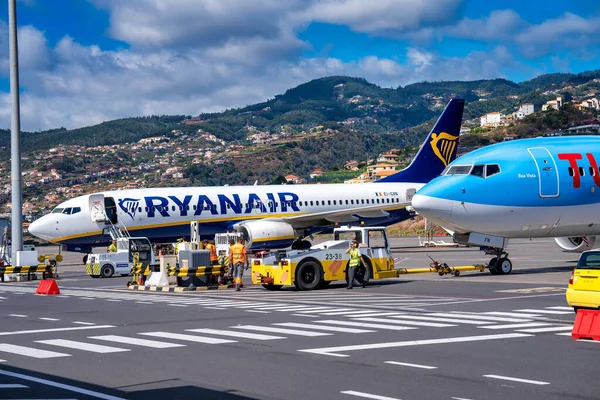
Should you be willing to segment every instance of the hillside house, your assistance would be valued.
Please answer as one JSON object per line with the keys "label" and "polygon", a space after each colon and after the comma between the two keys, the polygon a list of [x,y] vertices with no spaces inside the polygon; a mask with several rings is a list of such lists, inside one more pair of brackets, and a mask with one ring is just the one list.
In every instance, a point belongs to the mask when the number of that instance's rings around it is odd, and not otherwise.
{"label": "hillside house", "polygon": [[480,123],[481,127],[497,127],[505,124],[506,120],[506,116],[499,112],[492,112],[485,115],[480,118]]}
{"label": "hillside house", "polygon": [[313,171],[312,171],[310,175],[309,175],[311,179],[314,179],[323,175],[325,173],[319,168],[318,168]]}
{"label": "hillside house", "polygon": [[300,183],[304,181],[304,179],[292,174],[288,175],[287,175],[284,177],[287,183],[299,184]]}
{"label": "hillside house", "polygon": [[555,100],[551,100],[546,102],[542,107],[542,111],[546,111],[550,109],[559,110],[563,105],[563,101],[561,96],[558,96]]}

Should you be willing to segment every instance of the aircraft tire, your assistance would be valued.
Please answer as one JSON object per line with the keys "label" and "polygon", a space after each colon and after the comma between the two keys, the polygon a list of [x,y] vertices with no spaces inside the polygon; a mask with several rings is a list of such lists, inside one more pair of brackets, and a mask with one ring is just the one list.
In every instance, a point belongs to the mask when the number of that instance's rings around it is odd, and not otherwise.
{"label": "aircraft tire", "polygon": [[498,270],[496,266],[497,262],[497,257],[495,257],[491,259],[488,265],[488,268],[491,275],[497,275],[499,274]]}
{"label": "aircraft tire", "polygon": [[501,275],[506,275],[511,273],[512,271],[512,263],[509,259],[505,257],[506,258],[501,258],[498,263],[497,270]]}
{"label": "aircraft tire", "polygon": [[101,267],[100,276],[103,278],[109,278],[113,276],[114,272],[114,268],[109,264],[105,264]]}
{"label": "aircraft tire", "polygon": [[301,264],[298,268],[296,273],[296,277],[295,281],[299,290],[313,290],[319,288],[323,279],[324,274],[321,265],[316,261],[311,260],[307,260]]}

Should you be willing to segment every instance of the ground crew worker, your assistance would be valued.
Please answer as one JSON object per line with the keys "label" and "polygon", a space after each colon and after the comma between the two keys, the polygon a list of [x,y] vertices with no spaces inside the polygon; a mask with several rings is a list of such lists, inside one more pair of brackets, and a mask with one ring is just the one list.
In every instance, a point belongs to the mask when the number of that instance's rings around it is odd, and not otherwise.
{"label": "ground crew worker", "polygon": [[230,247],[230,261],[233,266],[233,274],[236,290],[239,291],[242,284],[242,279],[244,267],[248,268],[249,264],[245,246],[243,243],[243,239],[244,238],[240,237],[237,243]]}
{"label": "ground crew worker", "polygon": [[117,251],[116,241],[114,239],[111,244],[108,248],[108,252],[111,253],[116,253]]}
{"label": "ground crew worker", "polygon": [[[209,250],[210,258],[210,264],[214,266],[219,264],[219,263],[216,246],[205,239],[205,240],[202,241],[203,247],[205,250]],[[209,281],[213,281],[214,279],[214,275],[210,276]],[[219,274],[219,278],[218,283],[220,283],[221,279]]]}
{"label": "ground crew worker", "polygon": [[346,254],[350,254],[349,268],[348,275],[348,284],[347,289],[353,289],[353,283],[356,272],[361,266],[361,262],[364,269],[365,267],[365,272],[361,281],[362,287],[366,287],[366,284],[368,280],[368,268],[366,268],[366,264],[358,248],[358,242],[355,240],[351,242],[351,243],[349,248],[345,251]]}

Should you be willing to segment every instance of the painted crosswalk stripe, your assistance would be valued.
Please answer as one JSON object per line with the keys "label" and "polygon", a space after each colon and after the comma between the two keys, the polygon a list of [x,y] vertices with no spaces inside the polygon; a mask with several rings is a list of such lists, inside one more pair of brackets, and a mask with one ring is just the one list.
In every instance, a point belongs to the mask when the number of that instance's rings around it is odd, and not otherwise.
{"label": "painted crosswalk stripe", "polygon": [[136,301],[136,304],[154,304],[154,303],[147,301]]}
{"label": "painted crosswalk stripe", "polygon": [[411,367],[415,368],[433,370],[431,369],[436,369],[439,367],[416,364],[406,363],[405,363],[393,361],[386,361],[383,363],[387,364],[403,366]]}
{"label": "painted crosswalk stripe", "polygon": [[485,320],[497,322],[509,322],[520,323],[531,322],[531,319],[515,318],[510,318],[493,316],[473,315],[469,314],[453,313],[431,313],[425,315],[430,316],[448,317],[455,318],[462,318],[474,320]]}
{"label": "painted crosswalk stripe", "polygon": [[17,389],[28,388],[30,387],[20,384],[0,384],[0,389]]}
{"label": "painted crosswalk stripe", "polygon": [[246,332],[242,332],[226,330],[213,329],[207,328],[201,329],[189,329],[185,331],[216,335],[229,336],[236,338],[242,338],[258,340],[267,340],[286,339],[286,337],[270,335],[252,333]]}
{"label": "painted crosswalk stripe", "polygon": [[289,311],[299,312],[304,311],[317,311],[322,310],[327,308],[325,307],[318,307],[316,308],[312,306],[295,306],[293,307],[289,307],[274,309],[274,311],[286,312]]}
{"label": "painted crosswalk stripe", "polygon": [[270,313],[270,311],[253,310],[244,310],[244,311],[252,313],[262,313],[267,314],[265,313]]}
{"label": "painted crosswalk stripe", "polygon": [[60,319],[54,318],[42,317],[38,319],[41,319],[39,320],[52,321],[60,321]]}
{"label": "painted crosswalk stripe", "polygon": [[238,342],[234,340],[214,338],[205,337],[193,335],[181,334],[166,332],[158,331],[160,332],[152,332],[138,333],[141,335],[157,337],[179,340],[210,344],[216,344],[233,343]]}
{"label": "painted crosswalk stripe", "polygon": [[540,315],[538,314],[527,314],[523,313],[505,312],[485,312],[482,314],[489,315],[495,315],[513,317],[529,318],[533,318],[540,317]]}
{"label": "painted crosswalk stripe", "polygon": [[113,335],[104,335],[100,336],[87,337],[90,339],[102,340],[107,341],[119,343],[136,345],[154,348],[164,348],[183,347],[186,345],[151,340],[135,338],[123,336]]}
{"label": "painted crosswalk stripe", "polygon": [[484,326],[480,326],[477,328],[490,329],[509,329],[528,328],[546,326],[551,325],[548,323],[525,323],[521,324],[512,324],[498,325]]}
{"label": "painted crosswalk stripe", "polygon": [[309,314],[290,314],[293,316],[303,317],[314,318],[314,316]]}
{"label": "painted crosswalk stripe", "polygon": [[527,329],[521,329],[517,330],[518,332],[535,333],[553,332],[560,331],[572,331],[574,327],[570,326],[560,326],[558,327],[554,326],[556,327],[537,328]]}
{"label": "painted crosswalk stripe", "polygon": [[349,390],[347,391],[342,391],[339,393],[358,397],[373,399],[376,400],[399,400],[401,399],[384,396],[372,394],[361,392]]}
{"label": "painted crosswalk stripe", "polygon": [[0,352],[4,352],[35,358],[41,359],[61,357],[67,357],[71,354],[60,353],[51,351],[37,349],[28,347],[9,344],[4,343],[0,343]]}
{"label": "painted crosswalk stripe", "polygon": [[297,313],[304,314],[317,313],[321,313],[325,311],[349,311],[352,309],[344,308],[328,308],[330,309],[320,310],[311,310],[301,311],[297,311]]}
{"label": "painted crosswalk stripe", "polygon": [[225,308],[219,307],[204,307],[205,309],[218,310],[225,310]]}
{"label": "painted crosswalk stripe", "polygon": [[343,353],[353,351],[391,348],[413,346],[433,345],[438,344],[456,343],[480,341],[504,339],[515,338],[530,337],[535,335],[516,333],[511,333],[507,334],[485,335],[476,336],[456,337],[410,341],[379,343],[346,346],[310,349],[299,350],[297,351],[336,357],[349,357],[349,355]]}
{"label": "painted crosswalk stripe", "polygon": [[374,318],[368,317],[366,318],[362,317],[357,318],[352,318],[360,321],[375,322],[389,324],[399,324],[416,326],[433,327],[449,327],[458,326],[452,324],[442,323],[426,322],[422,321],[400,320],[390,319]]}
{"label": "painted crosswalk stripe", "polygon": [[94,325],[92,326],[69,327],[67,328],[52,328],[44,329],[32,330],[12,331],[0,332],[0,336],[17,335],[37,333],[59,332],[66,331],[86,330],[91,329],[98,329],[113,328],[116,326],[110,325]]}
{"label": "painted crosswalk stripe", "polygon": [[353,328],[334,327],[328,326],[323,326],[316,324],[294,323],[274,323],[273,325],[289,327],[296,328],[303,328],[320,330],[337,332],[352,333],[371,333],[376,331],[370,330],[359,329]]}
{"label": "painted crosswalk stripe", "polygon": [[310,309],[312,307],[308,306],[301,306],[281,305],[273,305],[269,306],[258,307],[255,309],[262,310],[283,311],[290,311],[306,309]]}
{"label": "painted crosswalk stripe", "polygon": [[82,342],[78,341],[59,339],[54,339],[52,340],[39,340],[34,342],[45,344],[79,350],[87,351],[104,354],[108,353],[123,352],[130,351],[130,349],[119,348]]}
{"label": "painted crosswalk stripe", "polygon": [[491,374],[493,375],[483,375],[483,377],[502,380],[532,384],[537,385],[548,385],[551,383],[547,382],[539,381],[524,379],[512,377],[496,375]]}
{"label": "painted crosswalk stripe", "polygon": [[188,305],[184,304],[169,303],[170,304],[166,304],[169,306],[176,307],[188,307]]}
{"label": "painted crosswalk stripe", "polygon": [[353,315],[351,316],[357,315],[361,315],[373,313],[377,310],[364,310],[360,311],[354,310],[352,311],[343,311],[331,312],[321,313],[324,315],[329,315],[327,316],[334,315]]}
{"label": "painted crosswalk stripe", "polygon": [[[355,316],[358,317],[381,317],[386,316],[401,315],[401,313],[397,312],[374,312],[370,313],[367,313]],[[349,316],[352,318],[354,318],[354,316]]]}
{"label": "painted crosswalk stripe", "polygon": [[555,310],[568,311],[572,312],[573,310],[573,308],[572,307],[562,306],[555,306],[551,307],[545,307],[546,309]]}
{"label": "painted crosswalk stripe", "polygon": [[326,320],[319,320],[317,321],[311,321],[311,322],[346,326],[350,326],[368,328],[379,329],[400,331],[418,329],[418,328],[411,327],[381,324],[366,323],[353,321]]}
{"label": "painted crosswalk stripe", "polygon": [[458,318],[434,317],[421,316],[411,315],[401,315],[399,316],[394,316],[391,318],[404,320],[406,319],[411,320],[426,321],[430,321],[446,323],[459,323],[473,325],[478,325],[489,324],[494,323],[489,321],[480,321],[470,320]]}
{"label": "painted crosswalk stripe", "polygon": [[15,314],[9,314],[9,316],[14,317],[23,318],[27,318],[28,316],[29,315]]}
{"label": "painted crosswalk stripe", "polygon": [[333,334],[321,332],[307,331],[302,331],[290,329],[271,327],[262,326],[254,325],[239,325],[237,326],[231,326],[231,328],[238,329],[250,330],[255,331],[276,333],[283,334],[301,336],[312,337],[332,335]]}
{"label": "painted crosswalk stripe", "polygon": [[564,311],[550,310],[530,309],[523,309],[519,310],[512,310],[514,311],[530,313],[547,314],[559,315],[564,314],[571,314],[573,313],[572,309],[571,311]]}
{"label": "painted crosswalk stripe", "polygon": [[120,302],[123,300],[117,299],[106,299],[106,301],[113,302]]}
{"label": "painted crosswalk stripe", "polygon": [[71,323],[76,324],[90,326],[95,325],[95,323],[86,322],[80,321],[74,321]]}

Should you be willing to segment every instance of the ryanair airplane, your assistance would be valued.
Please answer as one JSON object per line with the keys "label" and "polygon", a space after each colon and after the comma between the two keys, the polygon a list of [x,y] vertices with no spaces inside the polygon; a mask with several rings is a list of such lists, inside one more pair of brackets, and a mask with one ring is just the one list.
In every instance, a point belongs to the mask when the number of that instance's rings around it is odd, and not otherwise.
{"label": "ryanair airplane", "polygon": [[371,184],[329,184],[309,185],[155,188],[109,191],[76,197],[60,204],[50,213],[33,222],[28,229],[31,234],[51,242],[66,245],[68,251],[90,252],[93,246],[106,245],[110,239],[105,228],[126,228],[132,235],[146,237],[157,243],[166,243],[190,236],[190,222],[199,221],[201,238],[211,238],[217,233],[235,229],[243,233],[249,249],[280,248],[290,247],[303,248],[311,244],[303,238],[313,233],[326,232],[334,223],[376,225],[388,225],[407,219],[410,214],[406,209],[416,191],[426,183],[440,174],[456,156],[464,104],[463,99],[451,99],[411,164],[405,169]]}

